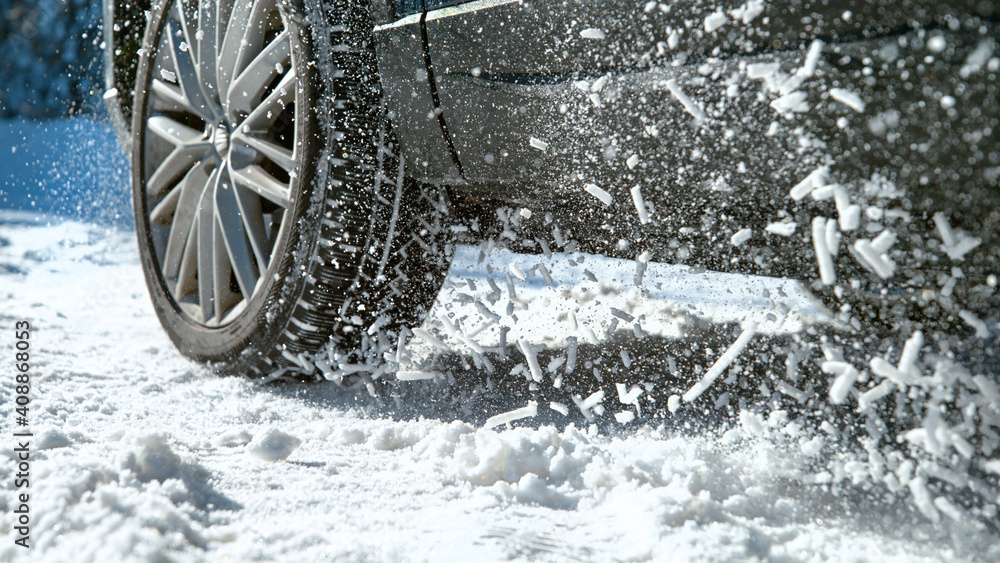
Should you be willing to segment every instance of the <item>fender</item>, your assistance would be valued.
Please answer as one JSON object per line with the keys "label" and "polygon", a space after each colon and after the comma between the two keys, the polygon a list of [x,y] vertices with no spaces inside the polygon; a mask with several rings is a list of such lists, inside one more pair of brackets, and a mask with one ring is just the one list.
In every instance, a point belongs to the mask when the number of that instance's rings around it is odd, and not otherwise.
{"label": "fender", "polygon": [[374,32],[383,92],[402,149],[402,153],[410,176],[424,183],[459,186],[466,184],[442,114],[429,52],[427,48],[426,14],[422,0],[377,0],[373,6],[375,26]]}

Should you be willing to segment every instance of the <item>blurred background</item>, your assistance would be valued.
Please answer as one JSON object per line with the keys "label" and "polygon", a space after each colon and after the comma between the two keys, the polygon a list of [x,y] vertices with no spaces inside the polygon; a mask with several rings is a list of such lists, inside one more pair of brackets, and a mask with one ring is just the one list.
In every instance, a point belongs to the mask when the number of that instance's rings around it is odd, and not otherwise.
{"label": "blurred background", "polygon": [[102,103],[103,85],[101,10],[100,0],[0,0],[0,188],[0,209],[14,209],[81,219],[120,226],[131,226],[127,161],[111,127]]}

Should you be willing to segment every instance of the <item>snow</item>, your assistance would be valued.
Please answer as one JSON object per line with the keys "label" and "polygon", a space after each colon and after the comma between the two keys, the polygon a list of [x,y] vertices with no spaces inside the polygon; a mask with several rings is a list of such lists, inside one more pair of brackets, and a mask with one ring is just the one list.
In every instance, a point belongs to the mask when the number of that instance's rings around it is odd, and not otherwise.
{"label": "snow", "polygon": [[843,104],[857,112],[861,113],[865,111],[866,104],[862,100],[860,96],[852,91],[840,88],[831,88],[829,91],[830,97],[834,100]]}
{"label": "snow", "polygon": [[730,237],[730,243],[734,246],[739,246],[748,240],[752,237],[753,233],[752,229],[748,228],[744,228],[739,230]]}
{"label": "snow", "polygon": [[719,10],[706,17],[704,21],[704,28],[706,32],[710,33],[714,32],[723,26],[729,20],[723,11]]}
{"label": "snow", "polygon": [[580,37],[586,39],[601,40],[605,39],[606,36],[604,31],[600,29],[596,28],[588,28],[580,31]]}
{"label": "snow", "polygon": [[[425,371],[424,359],[438,351],[469,350],[468,346],[442,319],[469,317],[467,330],[485,350],[499,350],[502,335],[511,343],[523,340],[535,347],[567,347],[573,337],[599,344],[608,336],[598,337],[591,327],[608,326],[625,314],[638,323],[644,333],[669,337],[681,337],[696,318],[714,323],[754,322],[762,334],[789,334],[811,326],[840,326],[833,316],[799,281],[713,272],[651,261],[647,250],[634,261],[579,254],[523,255],[499,249],[481,258],[478,246],[458,245],[449,273],[424,325],[412,331],[420,337],[407,341],[401,362],[403,371]],[[512,316],[507,313],[507,300],[489,298],[499,292],[490,286],[503,284],[512,263],[525,272],[544,265],[553,283],[532,276],[517,286],[517,297]],[[636,263],[645,265],[641,286],[635,286]],[[479,302],[475,315],[468,315],[468,301]],[[531,322],[518,322],[517,315],[530,312]],[[589,264],[594,264],[591,280],[584,274]],[[475,289],[470,288],[467,280],[473,280]]]}
{"label": "snow", "polygon": [[[32,429],[47,448],[34,451],[32,498],[34,544],[30,556],[8,543],[0,548],[0,558],[15,561],[62,561],[68,552],[81,561],[143,560],[166,557],[179,561],[368,559],[387,560],[542,558],[548,560],[605,558],[742,560],[762,556],[812,561],[877,558],[891,562],[998,556],[992,543],[953,544],[933,525],[883,503],[859,504],[810,484],[812,457],[826,442],[786,449],[783,426],[745,415],[725,444],[715,434],[696,435],[643,425],[622,435],[607,435],[592,427],[542,425],[495,431],[450,418],[395,419],[369,415],[362,399],[332,383],[301,386],[260,385],[238,378],[220,378],[179,357],[162,331],[147,300],[131,235],[75,222],[49,223],[42,216],[2,214],[0,262],[17,264],[22,274],[2,273],[7,315],[30,319],[37,328],[40,363],[36,373]],[[522,402],[501,415],[510,420],[532,414]],[[9,472],[11,448],[4,443],[0,467]],[[10,511],[0,514],[0,532],[10,533]],[[0,505],[10,506],[12,489],[2,489]],[[930,500],[936,511],[957,514],[941,502]],[[603,396],[582,401],[589,408],[597,407]],[[568,414],[566,406],[552,402],[552,412]],[[632,411],[620,411],[614,420],[627,420]],[[629,389],[621,401],[633,400],[637,389]],[[678,414],[679,396],[667,404]],[[22,257],[44,256],[42,263]]]}
{"label": "snow", "polygon": [[271,427],[254,437],[246,447],[246,451],[250,454],[259,459],[267,461],[279,461],[288,458],[294,450],[300,446],[302,442],[299,438],[283,432],[277,428]]}
{"label": "snow", "polygon": [[692,98],[685,93],[675,79],[668,79],[665,84],[671,94],[695,120],[702,121],[705,116],[704,112],[695,102]]}
{"label": "snow", "polygon": [[751,338],[755,335],[757,327],[756,323],[750,322],[743,330],[740,335],[736,340],[715,362],[709,369],[702,378],[683,395],[683,399],[687,402],[693,402],[704,393],[725,370],[739,355],[747,346]]}
{"label": "snow", "polygon": [[537,138],[532,136],[533,137],[529,137],[529,142],[530,146],[543,152],[546,151],[549,145],[548,143]]}
{"label": "snow", "polygon": [[585,191],[600,201],[605,205],[611,205],[613,200],[611,195],[607,191],[592,183],[587,183],[584,187]]}
{"label": "snow", "polygon": [[650,220],[647,208],[639,185],[635,185],[630,191],[637,214],[641,224],[648,224]]}
{"label": "snow", "polygon": [[774,222],[770,223],[765,227],[765,231],[780,236],[789,237],[793,235],[797,227],[797,223],[790,221],[783,221],[781,222]]}

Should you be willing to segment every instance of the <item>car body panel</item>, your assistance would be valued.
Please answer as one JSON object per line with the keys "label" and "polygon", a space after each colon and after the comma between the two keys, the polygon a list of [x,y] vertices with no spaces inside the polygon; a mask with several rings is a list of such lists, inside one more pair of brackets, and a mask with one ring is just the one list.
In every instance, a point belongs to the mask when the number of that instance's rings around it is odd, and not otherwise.
{"label": "car body panel", "polygon": [[423,38],[423,13],[416,13],[386,24],[376,25],[375,32],[383,92],[400,142],[409,175],[419,181],[438,184],[459,185],[465,184],[448,143],[431,84]]}
{"label": "car body panel", "polygon": [[[631,0],[538,1],[506,0],[480,0],[426,12],[428,52],[442,113],[466,179],[499,197],[530,182],[542,192],[566,184],[587,145],[578,137],[598,134],[601,127],[619,119],[604,119],[612,110],[584,119],[560,106],[572,98],[578,81],[594,82],[605,74],[622,76],[654,96],[662,96],[660,83],[676,76],[693,75],[707,59],[723,60],[767,54],[794,60],[815,38],[833,44],[897,35],[916,26],[945,25],[966,14],[989,16],[994,8],[972,0],[921,1],[902,7],[894,0],[830,2],[793,0],[777,3],[726,1],[707,6],[698,1],[640,5]],[[545,142],[556,137],[562,145],[543,152],[529,146],[531,136]],[[642,137],[643,128],[617,122],[614,127],[625,136]],[[665,104],[660,121],[675,121],[685,110]],[[634,98],[643,97],[644,91],[633,91]]]}

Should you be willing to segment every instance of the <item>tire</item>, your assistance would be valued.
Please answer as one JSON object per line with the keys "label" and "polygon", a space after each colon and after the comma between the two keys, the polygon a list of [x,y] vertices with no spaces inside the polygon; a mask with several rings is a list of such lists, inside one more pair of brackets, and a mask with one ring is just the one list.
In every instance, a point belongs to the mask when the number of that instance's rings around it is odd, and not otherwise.
{"label": "tire", "polygon": [[[189,2],[166,0],[155,7],[144,40],[136,82],[132,128],[133,200],[141,261],[153,303],[161,323],[180,352],[225,374],[317,376],[328,342],[343,354],[359,347],[376,331],[394,338],[401,325],[417,322],[432,302],[449,264],[450,248],[443,241],[448,204],[442,193],[406,181],[395,138],[382,103],[368,8],[355,2],[232,2]],[[210,31],[215,20],[227,23]]]}

